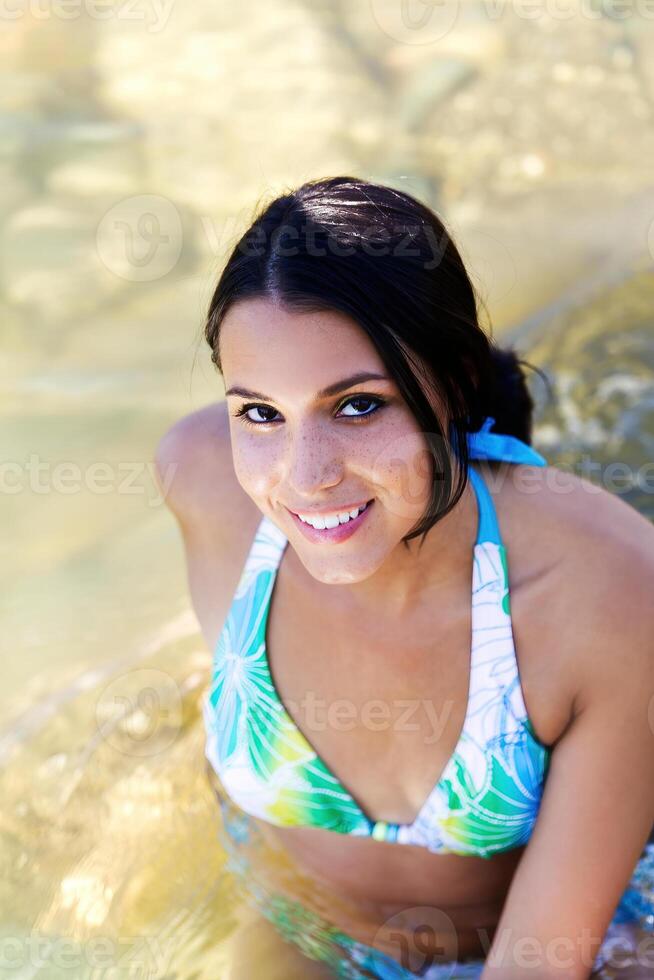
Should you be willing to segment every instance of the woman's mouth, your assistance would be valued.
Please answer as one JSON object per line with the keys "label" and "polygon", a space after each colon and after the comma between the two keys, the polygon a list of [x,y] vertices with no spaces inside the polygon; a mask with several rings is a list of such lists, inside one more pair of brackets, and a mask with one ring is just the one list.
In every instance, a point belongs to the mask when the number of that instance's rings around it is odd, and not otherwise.
{"label": "woman's mouth", "polygon": [[[305,520],[297,514],[289,510],[292,517],[298,527],[306,538],[311,541],[321,543],[339,543],[345,541],[361,527],[368,515],[374,503],[374,498],[365,504],[356,517],[352,517],[350,512],[348,518],[342,522],[338,517],[339,523],[331,527],[314,527],[307,520],[311,515],[304,515]],[[315,521],[318,525],[333,523],[337,518],[336,511],[326,519],[321,520],[316,517]]]}

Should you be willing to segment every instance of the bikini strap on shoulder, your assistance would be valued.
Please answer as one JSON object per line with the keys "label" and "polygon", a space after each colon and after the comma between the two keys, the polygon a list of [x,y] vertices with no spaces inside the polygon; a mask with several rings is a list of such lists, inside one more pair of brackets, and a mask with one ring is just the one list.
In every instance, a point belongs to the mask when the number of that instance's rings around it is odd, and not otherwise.
{"label": "bikini strap on shoulder", "polygon": [[481,474],[469,466],[468,474],[476,494],[478,509],[478,527],[476,545],[485,542],[492,542],[499,545],[503,544],[494,503],[485,481]]}

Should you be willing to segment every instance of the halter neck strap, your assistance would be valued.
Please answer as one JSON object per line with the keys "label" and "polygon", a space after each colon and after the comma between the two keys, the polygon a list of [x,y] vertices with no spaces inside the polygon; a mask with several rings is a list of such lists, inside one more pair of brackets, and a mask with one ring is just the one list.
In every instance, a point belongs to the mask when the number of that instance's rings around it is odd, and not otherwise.
{"label": "halter neck strap", "polygon": [[[467,438],[470,459],[486,459],[497,460],[541,466],[548,465],[546,459],[524,441],[510,435],[490,432],[496,421],[493,417],[487,417],[478,432],[468,433]],[[456,448],[456,433],[452,430],[453,442]]]}

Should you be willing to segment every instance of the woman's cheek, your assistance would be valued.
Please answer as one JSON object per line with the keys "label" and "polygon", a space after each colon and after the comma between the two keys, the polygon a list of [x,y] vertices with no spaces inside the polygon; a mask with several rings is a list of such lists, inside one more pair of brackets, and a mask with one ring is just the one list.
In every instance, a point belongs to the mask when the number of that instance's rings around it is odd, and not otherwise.
{"label": "woman's cheek", "polygon": [[276,481],[276,470],[275,455],[270,446],[263,445],[263,440],[251,440],[242,436],[232,441],[234,470],[239,483],[247,494],[258,501],[266,497]]}
{"label": "woman's cheek", "polygon": [[385,490],[385,506],[399,519],[414,520],[423,513],[430,496],[432,475],[431,454],[425,441],[419,432],[403,430],[391,435],[377,447],[376,454],[371,466],[374,482]]}

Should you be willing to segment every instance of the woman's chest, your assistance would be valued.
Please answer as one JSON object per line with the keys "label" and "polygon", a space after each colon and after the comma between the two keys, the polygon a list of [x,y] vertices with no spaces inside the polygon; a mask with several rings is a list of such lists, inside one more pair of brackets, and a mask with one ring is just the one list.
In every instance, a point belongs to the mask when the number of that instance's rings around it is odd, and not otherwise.
{"label": "woman's chest", "polygon": [[381,611],[374,622],[346,614],[335,604],[323,606],[310,596],[303,597],[297,580],[282,567],[276,582],[266,628],[266,658],[275,692],[298,729],[327,767],[371,819],[402,823],[412,823],[450,758],[463,724],[468,695],[471,619],[468,604],[421,622],[395,622]]}
{"label": "woman's chest", "polygon": [[[291,564],[280,567],[268,612],[265,633],[266,662],[275,695],[321,760],[371,820],[412,825],[464,740],[482,734],[473,715],[481,703],[501,720],[500,704],[512,686],[519,688],[538,739],[551,745],[565,726],[569,707],[549,638],[538,627],[543,621],[530,585],[513,589],[511,617],[523,648],[518,653],[512,628],[505,626],[499,639],[474,612],[471,592],[443,591],[420,617],[398,621],[380,608],[374,620],[346,614],[336,603],[320,604],[311,593],[302,595],[301,578],[294,575]],[[506,734],[499,727],[494,733],[485,727],[483,738]],[[488,650],[501,655],[489,665]]]}

